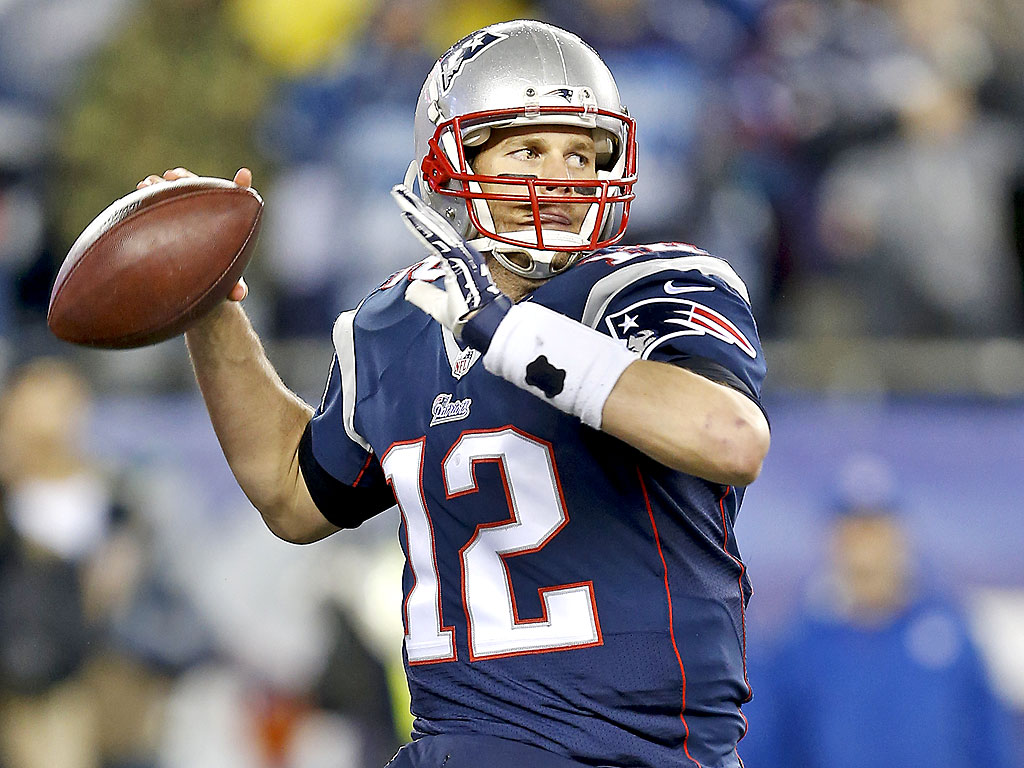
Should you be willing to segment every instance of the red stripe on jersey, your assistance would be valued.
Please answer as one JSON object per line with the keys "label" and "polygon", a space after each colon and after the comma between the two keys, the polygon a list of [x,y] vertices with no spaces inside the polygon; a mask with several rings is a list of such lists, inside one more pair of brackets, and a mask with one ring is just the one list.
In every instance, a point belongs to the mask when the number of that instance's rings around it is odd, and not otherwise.
{"label": "red stripe on jersey", "polygon": [[369,453],[362,467],[357,476],[351,486],[358,486],[359,483],[363,475],[369,467],[374,457],[374,453]]}
{"label": "red stripe on jersey", "polygon": [[684,728],[683,750],[686,756],[697,768],[701,768],[700,764],[689,754],[687,743],[689,732],[685,717],[686,693],[686,674],[674,633],[674,626],[671,591],[668,578],[667,565],[663,552],[658,531],[648,493],[640,468],[637,466],[637,472],[650,521],[652,526],[655,542],[663,567],[664,581],[668,607],[670,636],[672,644],[680,669],[682,680],[681,704],[679,717]]}

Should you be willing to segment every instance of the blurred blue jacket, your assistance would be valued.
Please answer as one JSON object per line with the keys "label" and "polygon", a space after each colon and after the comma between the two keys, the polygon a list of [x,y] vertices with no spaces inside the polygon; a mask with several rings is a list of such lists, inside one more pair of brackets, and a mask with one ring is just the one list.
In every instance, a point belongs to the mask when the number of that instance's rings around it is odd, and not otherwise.
{"label": "blurred blue jacket", "polygon": [[931,598],[915,603],[883,625],[867,628],[833,617],[802,615],[786,640],[761,664],[751,663],[750,676],[755,698],[743,708],[751,725],[738,750],[749,768],[876,768],[1014,768],[1021,765],[1014,748],[1012,715],[990,687],[985,667],[958,611],[951,604]]}

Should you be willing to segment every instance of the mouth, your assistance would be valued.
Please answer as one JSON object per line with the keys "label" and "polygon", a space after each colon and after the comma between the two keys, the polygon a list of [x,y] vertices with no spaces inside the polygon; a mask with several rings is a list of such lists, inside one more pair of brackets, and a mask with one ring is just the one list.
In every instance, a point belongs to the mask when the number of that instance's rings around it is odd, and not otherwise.
{"label": "mouth", "polygon": [[[572,218],[565,210],[552,206],[541,206],[537,219],[543,228],[566,230],[571,230],[574,225]],[[520,221],[521,225],[528,228],[534,226],[534,217],[532,209],[527,209],[520,212]]]}
{"label": "mouth", "polygon": [[563,211],[555,209],[548,209],[542,208],[540,212],[539,219],[542,225],[551,226],[570,226],[572,222],[568,214]]}

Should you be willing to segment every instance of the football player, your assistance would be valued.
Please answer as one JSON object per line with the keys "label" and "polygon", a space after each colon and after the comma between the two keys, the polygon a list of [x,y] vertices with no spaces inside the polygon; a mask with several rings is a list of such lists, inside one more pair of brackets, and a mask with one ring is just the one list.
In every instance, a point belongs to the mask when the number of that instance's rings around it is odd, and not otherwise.
{"label": "football player", "polygon": [[[415,113],[416,155],[405,184],[393,190],[401,215],[431,255],[389,278],[333,327],[335,354],[322,403],[313,410],[282,386],[238,302],[226,302],[186,334],[195,372],[225,454],[239,482],[274,533],[291,542],[312,542],[399,504],[404,552],[404,654],[415,719],[413,739],[392,761],[393,768],[500,766],[740,766],[737,745],[747,726],[739,707],[751,696],[745,673],[744,608],[751,592],[733,528],[745,487],[757,477],[769,443],[768,424],[758,401],[765,365],[744,284],[727,263],[686,244],[616,246],[625,231],[636,178],[636,131],[603,60],[577,36],[537,21],[516,21],[486,27],[457,43],[435,64],[423,87]],[[235,182],[252,183],[243,168]]]}

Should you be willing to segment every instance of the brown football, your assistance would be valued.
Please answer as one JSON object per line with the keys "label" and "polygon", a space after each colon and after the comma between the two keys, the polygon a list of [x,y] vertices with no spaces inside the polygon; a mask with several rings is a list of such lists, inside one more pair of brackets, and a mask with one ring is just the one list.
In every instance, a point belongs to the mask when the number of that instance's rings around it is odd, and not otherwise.
{"label": "brown football", "polygon": [[156,343],[180,334],[227,296],[251,257],[260,226],[263,201],[254,189],[241,187],[225,179],[199,177],[155,184],[128,194],[100,213],[74,242],[57,275],[50,297],[47,321],[52,332],[63,341],[104,348],[134,348]]}

